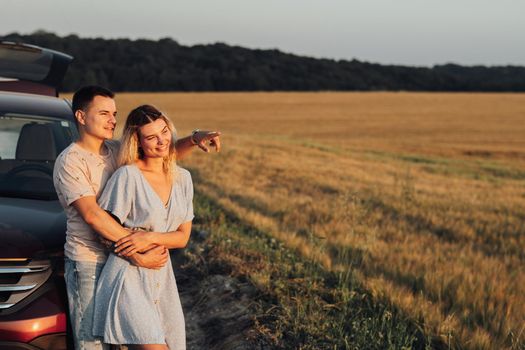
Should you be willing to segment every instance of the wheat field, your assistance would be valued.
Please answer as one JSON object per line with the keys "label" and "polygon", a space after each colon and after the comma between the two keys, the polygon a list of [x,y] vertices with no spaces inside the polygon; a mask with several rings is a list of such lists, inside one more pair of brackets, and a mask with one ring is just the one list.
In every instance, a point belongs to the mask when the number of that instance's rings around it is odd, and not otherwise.
{"label": "wheat field", "polygon": [[199,172],[195,187],[249,223],[269,233],[305,257],[317,261],[329,271],[353,271],[362,283],[375,297],[387,300],[422,325],[427,332],[458,348],[481,349],[522,348],[525,341],[525,94],[372,93],[327,93],[124,93],[117,95],[120,125],[131,108],[143,103],[154,104],[170,116],[182,136],[194,128],[222,130],[223,150],[217,155],[195,153],[182,165]]}

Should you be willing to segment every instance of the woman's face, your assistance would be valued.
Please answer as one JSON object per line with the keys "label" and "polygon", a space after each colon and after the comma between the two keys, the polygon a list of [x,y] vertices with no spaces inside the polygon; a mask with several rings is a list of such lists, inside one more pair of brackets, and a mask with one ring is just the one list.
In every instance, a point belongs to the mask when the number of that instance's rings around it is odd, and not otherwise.
{"label": "woman's face", "polygon": [[171,132],[163,119],[159,118],[153,122],[144,125],[138,129],[139,141],[141,147],[143,151],[144,157],[151,158],[162,158],[168,156],[172,138]]}

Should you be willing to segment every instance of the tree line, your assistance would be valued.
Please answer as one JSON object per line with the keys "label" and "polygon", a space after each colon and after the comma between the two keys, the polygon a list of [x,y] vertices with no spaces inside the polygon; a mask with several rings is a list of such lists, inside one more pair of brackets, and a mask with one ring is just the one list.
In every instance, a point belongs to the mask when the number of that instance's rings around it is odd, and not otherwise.
{"label": "tree line", "polygon": [[250,49],[220,43],[205,45],[184,46],[172,39],[146,40],[83,38],[73,35],[63,37],[42,31],[27,35],[13,33],[0,37],[3,40],[27,43],[67,53],[75,57],[63,82],[61,91],[73,91],[84,85],[97,84],[108,87],[115,91],[352,91],[399,90],[414,91],[525,91],[525,66],[463,66],[455,64],[436,65],[432,67],[415,67],[396,65],[384,65],[353,60],[318,59],[290,54],[275,50]]}

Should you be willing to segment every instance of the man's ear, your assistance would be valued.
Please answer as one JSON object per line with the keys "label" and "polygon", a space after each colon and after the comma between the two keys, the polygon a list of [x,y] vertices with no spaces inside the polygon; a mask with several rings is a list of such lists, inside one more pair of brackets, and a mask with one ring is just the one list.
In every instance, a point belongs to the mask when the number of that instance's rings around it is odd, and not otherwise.
{"label": "man's ear", "polygon": [[78,109],[75,113],[75,117],[79,125],[85,125],[85,112],[80,109]]}

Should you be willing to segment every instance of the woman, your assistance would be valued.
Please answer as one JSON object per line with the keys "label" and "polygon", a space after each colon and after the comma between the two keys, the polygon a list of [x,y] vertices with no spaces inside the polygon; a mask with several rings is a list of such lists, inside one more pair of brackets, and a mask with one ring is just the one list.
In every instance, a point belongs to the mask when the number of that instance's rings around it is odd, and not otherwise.
{"label": "woman", "polygon": [[[123,134],[119,156],[119,168],[108,182],[99,200],[100,206],[109,212],[125,226],[131,229],[141,229],[149,233],[138,231],[117,242],[115,252],[124,256],[142,252],[160,245],[169,248],[180,248],[186,245],[191,231],[193,189],[189,171],[175,166],[174,127],[170,120],[153,106],[143,105],[132,111],[128,116]],[[95,297],[94,335],[103,337],[104,343],[117,344],[127,344],[129,349],[185,349],[185,324],[174,275],[170,260],[163,268],[156,270],[136,267],[121,257],[111,253],[100,276]]]}

